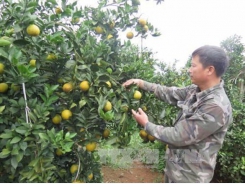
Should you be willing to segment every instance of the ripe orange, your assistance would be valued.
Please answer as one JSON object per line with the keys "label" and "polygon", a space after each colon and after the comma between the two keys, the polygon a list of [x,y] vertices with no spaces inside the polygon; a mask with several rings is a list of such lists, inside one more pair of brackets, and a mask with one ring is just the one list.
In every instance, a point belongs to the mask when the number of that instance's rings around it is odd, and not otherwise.
{"label": "ripe orange", "polygon": [[149,134],[148,134],[147,138],[151,141],[153,141],[151,142],[155,141],[155,137]]}
{"label": "ripe orange", "polygon": [[146,131],[144,130],[140,130],[139,134],[142,139],[147,139],[148,135]]}
{"label": "ripe orange", "polygon": [[96,147],[96,142],[91,142],[86,145],[86,150],[90,152],[94,151]]}
{"label": "ripe orange", "polygon": [[60,123],[62,119],[60,115],[58,114],[57,114],[52,118],[52,122],[55,124],[60,124]]}
{"label": "ripe orange", "polygon": [[90,87],[89,82],[87,81],[82,81],[80,84],[80,89],[85,92],[86,91],[88,91]]}
{"label": "ripe orange", "polygon": [[134,99],[138,100],[141,99],[142,95],[141,92],[140,92],[136,90],[134,93]]}
{"label": "ripe orange", "polygon": [[70,110],[66,109],[64,110],[63,110],[61,114],[62,118],[62,119],[67,120],[72,116],[72,112]]}
{"label": "ripe orange", "polygon": [[3,74],[5,66],[3,63],[0,63],[0,74]]}
{"label": "ripe orange", "polygon": [[0,83],[0,93],[3,93],[7,91],[8,89],[8,84],[4,83]]}
{"label": "ripe orange", "polygon": [[64,92],[68,93],[72,91],[73,87],[72,83],[68,82],[69,83],[65,83],[62,88]]}
{"label": "ripe orange", "polygon": [[140,18],[138,21],[140,25],[145,26],[147,23],[148,22],[144,19]]}
{"label": "ripe orange", "polygon": [[132,39],[134,36],[133,31],[132,33],[131,31],[127,33],[126,36],[128,39]]}
{"label": "ripe orange", "polygon": [[38,36],[40,34],[40,30],[39,27],[34,24],[32,24],[28,26],[26,30],[28,35],[33,36]]}
{"label": "ripe orange", "polygon": [[112,109],[112,105],[110,101],[107,101],[103,109],[106,111],[110,111]]}
{"label": "ripe orange", "polygon": [[103,134],[102,134],[104,138],[108,138],[110,134],[110,130],[109,129],[105,129],[103,132]]}
{"label": "ripe orange", "polygon": [[72,166],[70,168],[70,173],[73,174],[76,172],[77,172],[78,169],[78,165],[76,164],[72,164]]}
{"label": "ripe orange", "polygon": [[95,29],[95,30],[97,34],[101,34],[105,31],[99,26],[98,25]]}

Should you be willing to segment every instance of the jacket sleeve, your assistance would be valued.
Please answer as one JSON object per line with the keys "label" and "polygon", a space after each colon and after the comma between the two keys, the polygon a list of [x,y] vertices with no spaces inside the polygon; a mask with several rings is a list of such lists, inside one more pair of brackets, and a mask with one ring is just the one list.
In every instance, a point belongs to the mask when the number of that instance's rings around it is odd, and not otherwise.
{"label": "jacket sleeve", "polygon": [[147,123],[145,128],[148,133],[152,135],[156,138],[168,144],[179,147],[184,146],[195,144],[201,141],[209,136],[225,125],[227,119],[227,115],[220,106],[213,104],[209,104],[204,107],[200,109],[195,113],[183,114],[179,122],[176,123],[174,127],[165,127],[160,125],[156,125],[150,122]]}
{"label": "jacket sleeve", "polygon": [[161,100],[173,105],[177,105],[177,102],[180,101],[184,101],[187,95],[188,89],[189,87],[180,88],[176,87],[170,87],[159,85],[160,84],[151,83],[144,81],[144,84],[143,89],[147,91],[153,92],[157,98],[158,98]]}

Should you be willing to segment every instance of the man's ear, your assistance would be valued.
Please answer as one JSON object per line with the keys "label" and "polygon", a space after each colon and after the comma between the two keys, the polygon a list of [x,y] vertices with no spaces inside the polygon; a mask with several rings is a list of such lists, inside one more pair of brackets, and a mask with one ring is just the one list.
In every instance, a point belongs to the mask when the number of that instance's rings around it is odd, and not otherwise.
{"label": "man's ear", "polygon": [[214,66],[209,66],[207,67],[208,71],[208,75],[211,75],[215,73],[216,72]]}

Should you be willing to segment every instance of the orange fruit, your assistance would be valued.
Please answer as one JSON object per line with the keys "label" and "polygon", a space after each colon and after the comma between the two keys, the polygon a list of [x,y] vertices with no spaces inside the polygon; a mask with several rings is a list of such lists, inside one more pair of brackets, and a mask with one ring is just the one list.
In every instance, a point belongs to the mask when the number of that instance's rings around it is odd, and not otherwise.
{"label": "orange fruit", "polygon": [[63,154],[62,150],[58,148],[57,150],[56,148],[56,154],[57,156],[61,156]]}
{"label": "orange fruit", "polygon": [[5,66],[3,63],[0,63],[0,74],[3,74]]}
{"label": "orange fruit", "polygon": [[95,29],[95,32],[98,34],[102,34],[104,32],[102,28],[99,26],[98,25]]}
{"label": "orange fruit", "polygon": [[134,93],[134,99],[138,100],[141,99],[142,95],[141,92],[140,92],[136,90]]}
{"label": "orange fruit", "polygon": [[61,120],[62,122],[62,117],[58,114],[57,114],[52,118],[52,122],[55,124],[60,124]]}
{"label": "orange fruit", "polygon": [[110,111],[112,109],[112,105],[110,101],[107,101],[103,109],[106,111]]}
{"label": "orange fruit", "polygon": [[91,181],[93,178],[93,173],[90,173],[88,176],[88,180]]}
{"label": "orange fruit", "polygon": [[62,11],[60,7],[56,7],[55,10],[56,14],[58,14],[62,13]]}
{"label": "orange fruit", "polygon": [[140,18],[138,21],[139,24],[143,26],[145,26],[147,23],[148,22],[144,19]]}
{"label": "orange fruit", "polygon": [[147,132],[144,130],[140,130],[139,134],[142,139],[146,139],[148,136]]}
{"label": "orange fruit", "polygon": [[77,172],[78,169],[78,165],[76,164],[72,164],[72,166],[70,168],[70,173],[73,174],[76,172]]}
{"label": "orange fruit", "polygon": [[132,39],[134,36],[133,31],[132,33],[131,31],[127,33],[126,36],[128,39]]}
{"label": "orange fruit", "polygon": [[68,82],[69,83],[65,83],[62,88],[64,92],[68,93],[72,91],[73,87],[72,83]]}
{"label": "orange fruit", "polygon": [[151,141],[155,141],[155,137],[149,134],[148,134],[147,138]]}
{"label": "orange fruit", "polygon": [[31,59],[33,60],[29,60],[31,61],[29,62],[31,66],[35,67],[36,65],[36,60],[35,59]]}
{"label": "orange fruit", "polygon": [[70,110],[66,109],[67,110],[63,110],[61,114],[62,118],[62,119],[67,120],[72,116],[72,112]]}
{"label": "orange fruit", "polygon": [[26,30],[28,35],[33,36],[38,36],[40,34],[40,30],[39,27],[34,24],[32,24],[28,26]]}
{"label": "orange fruit", "polygon": [[86,91],[88,91],[90,87],[89,82],[87,81],[82,81],[80,84],[80,89],[85,92]]}
{"label": "orange fruit", "polygon": [[3,93],[7,91],[8,89],[8,84],[4,83],[0,83],[0,93]]}
{"label": "orange fruit", "polygon": [[86,145],[86,150],[90,152],[94,151],[96,147],[96,142],[91,142]]}
{"label": "orange fruit", "polygon": [[104,138],[108,138],[110,134],[110,130],[109,129],[105,129],[103,132],[103,134],[102,134]]}

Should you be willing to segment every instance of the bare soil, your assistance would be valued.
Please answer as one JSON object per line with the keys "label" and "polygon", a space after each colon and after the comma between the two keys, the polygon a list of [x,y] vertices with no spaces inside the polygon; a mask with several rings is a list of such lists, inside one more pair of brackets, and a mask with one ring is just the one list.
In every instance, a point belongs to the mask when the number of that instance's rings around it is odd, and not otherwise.
{"label": "bare soil", "polygon": [[163,173],[156,171],[147,165],[144,165],[143,163],[136,161],[138,162],[134,162],[131,167],[126,169],[118,168],[112,168],[111,166],[107,166],[107,165],[102,166],[103,182],[106,183],[163,183],[164,181],[164,177]]}

